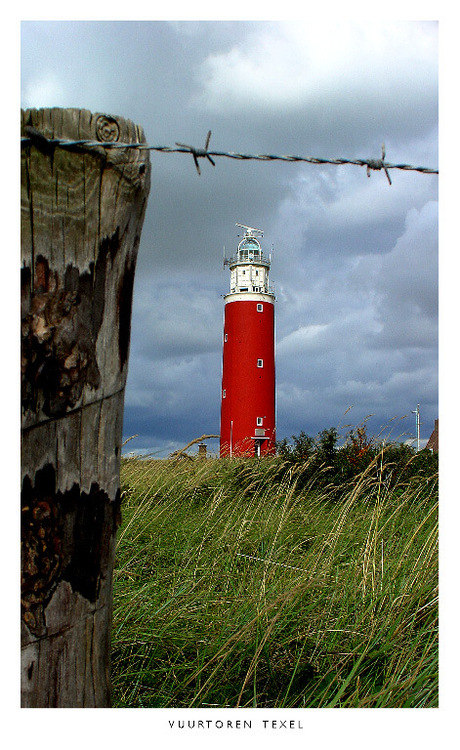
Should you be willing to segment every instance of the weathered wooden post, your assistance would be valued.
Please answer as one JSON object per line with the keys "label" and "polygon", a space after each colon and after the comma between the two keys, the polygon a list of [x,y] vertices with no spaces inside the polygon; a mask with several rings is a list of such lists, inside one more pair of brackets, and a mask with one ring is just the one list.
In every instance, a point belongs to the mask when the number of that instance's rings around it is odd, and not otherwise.
{"label": "weathered wooden post", "polygon": [[22,145],[21,229],[22,261],[21,277],[22,297],[22,707],[110,707],[110,640],[113,560],[120,502],[119,472],[124,393],[127,372],[133,285],[137,254],[150,184],[150,162],[147,150],[77,145],[61,148],[53,139],[146,143],[142,129],[125,119],[76,109],[23,110],[21,135],[29,140]]}

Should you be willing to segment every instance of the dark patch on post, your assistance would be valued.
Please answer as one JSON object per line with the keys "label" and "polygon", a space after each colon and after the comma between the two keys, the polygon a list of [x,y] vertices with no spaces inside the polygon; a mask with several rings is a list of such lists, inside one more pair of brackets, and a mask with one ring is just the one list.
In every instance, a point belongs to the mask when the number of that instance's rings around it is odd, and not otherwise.
{"label": "dark patch on post", "polygon": [[109,248],[101,243],[95,267],[92,263],[90,267],[92,287],[91,292],[92,296],[91,317],[91,335],[96,339],[104,317],[105,301],[105,291],[107,272]]}
{"label": "dark patch on post", "polygon": [[[90,263],[88,270],[82,273],[70,263],[67,267],[63,279],[59,279],[57,272],[51,271],[47,260],[42,256],[36,257],[34,272],[34,289],[30,290],[32,271],[25,266],[22,270],[22,404],[24,410],[39,413],[40,409],[49,417],[58,417],[77,406],[85,386],[97,389],[101,379],[96,356],[96,343],[104,316],[106,279],[109,272],[109,262],[113,263],[120,247],[119,228],[113,235],[102,240],[96,262]],[[132,297],[132,280],[128,278],[123,298],[129,297],[129,316]]]}
{"label": "dark patch on post", "polygon": [[31,280],[32,276],[30,267],[24,265],[21,269],[21,303],[22,317],[29,312],[30,306]]}
{"label": "dark patch on post", "polygon": [[118,252],[121,244],[119,234],[119,227],[117,227],[114,233],[111,237],[107,237],[102,239],[100,245],[100,250],[99,257],[106,257],[108,253],[110,254],[112,265]]}
{"label": "dark patch on post", "polygon": [[135,265],[127,258],[125,264],[125,269],[119,286],[117,302],[118,302],[119,320],[118,338],[119,348],[120,371],[125,366],[129,352],[131,316],[133,293]]}
{"label": "dark patch on post", "polygon": [[32,632],[39,634],[44,627],[43,606],[50,592],[54,589],[62,559],[62,533],[58,509],[54,500],[55,490],[55,472],[53,467],[49,464],[35,473],[35,487],[28,476],[24,478],[22,490],[21,537],[21,591],[22,617],[25,623]]}
{"label": "dark patch on post", "polygon": [[43,265],[40,269],[39,290],[31,294],[29,310],[23,314],[22,327],[22,403],[24,410],[30,410],[38,413],[41,408],[47,416],[60,416],[78,403],[86,382],[96,388],[100,379],[95,356],[95,343],[88,335],[87,328],[79,315],[81,299],[77,291],[69,292],[58,288],[57,274],[48,274]]}
{"label": "dark patch on post", "polygon": [[66,292],[79,292],[80,274],[78,269],[71,264],[69,264],[66,268],[64,276],[64,288]]}
{"label": "dark patch on post", "polygon": [[46,258],[40,255],[38,255],[35,262],[34,287],[34,291],[39,293],[48,292],[49,290],[50,273],[49,264]]}
{"label": "dark patch on post", "polygon": [[70,492],[58,495],[62,513],[67,517],[72,519],[72,537],[66,549],[68,553],[61,577],[70,583],[73,589],[93,603],[97,600],[100,580],[107,568],[110,551],[110,543],[118,525],[120,498],[119,490],[115,502],[110,502],[106,493],[93,482],[89,494],[80,493],[76,484]]}
{"label": "dark patch on post", "polygon": [[35,473],[34,485],[28,476],[24,477],[22,493],[21,546],[21,587],[22,617],[31,632],[38,636],[44,632],[44,611],[60,581],[68,581],[74,590],[93,603],[97,601],[101,581],[107,571],[114,535],[120,522],[120,491],[112,503],[107,495],[96,483],[92,484],[89,493],[81,492],[77,484],[65,492],[55,491],[56,473],[52,464],[47,464]]}

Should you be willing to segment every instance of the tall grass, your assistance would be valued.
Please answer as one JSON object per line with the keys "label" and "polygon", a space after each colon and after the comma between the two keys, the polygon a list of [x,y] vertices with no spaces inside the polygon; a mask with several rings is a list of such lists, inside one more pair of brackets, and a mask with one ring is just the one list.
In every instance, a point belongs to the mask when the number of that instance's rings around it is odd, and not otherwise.
{"label": "tall grass", "polygon": [[284,465],[279,459],[161,460],[122,459],[123,524],[119,533],[114,585],[112,676],[114,707],[424,707],[437,706],[437,511],[436,484],[423,478],[398,485],[386,483],[382,453],[357,477],[342,487],[327,488],[313,478],[306,487],[295,466]]}

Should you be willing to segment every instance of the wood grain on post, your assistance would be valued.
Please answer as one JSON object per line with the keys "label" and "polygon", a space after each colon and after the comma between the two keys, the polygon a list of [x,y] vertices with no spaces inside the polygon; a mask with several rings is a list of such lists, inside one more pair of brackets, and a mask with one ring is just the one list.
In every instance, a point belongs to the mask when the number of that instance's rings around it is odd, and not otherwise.
{"label": "wood grain on post", "polygon": [[22,111],[21,136],[30,138],[22,148],[22,181],[21,190],[22,442],[21,453],[22,485],[22,707],[110,707],[110,639],[112,596],[112,574],[116,532],[120,515],[119,474],[124,394],[127,374],[134,272],[150,184],[150,164],[147,150],[76,146],[66,149],[48,142],[53,139],[146,143],[142,129],[126,119],[82,110],[57,108]]}

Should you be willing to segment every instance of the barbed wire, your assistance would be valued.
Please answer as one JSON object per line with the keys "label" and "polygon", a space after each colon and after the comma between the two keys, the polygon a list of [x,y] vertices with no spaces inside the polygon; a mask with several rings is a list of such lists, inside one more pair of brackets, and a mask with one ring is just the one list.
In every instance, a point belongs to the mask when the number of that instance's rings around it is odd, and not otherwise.
{"label": "barbed wire", "polygon": [[347,165],[366,166],[368,178],[372,171],[384,170],[390,186],[392,184],[389,170],[394,169],[417,172],[427,174],[440,174],[437,169],[400,163],[394,164],[385,161],[385,145],[382,143],[382,155],[380,159],[364,159],[326,158],[307,156],[264,154],[249,154],[225,151],[212,151],[208,149],[211,135],[211,130],[207,135],[204,149],[176,142],[175,147],[155,145],[151,145],[144,143],[121,143],[116,141],[69,140],[56,138],[50,139],[33,127],[27,125],[25,132],[27,137],[21,138],[21,146],[33,145],[43,152],[50,152],[56,147],[73,150],[90,150],[94,148],[115,149],[133,149],[166,153],[186,153],[192,155],[197,172],[201,175],[198,159],[205,158],[215,167],[214,157],[219,157],[241,160],[300,162],[322,165]]}

